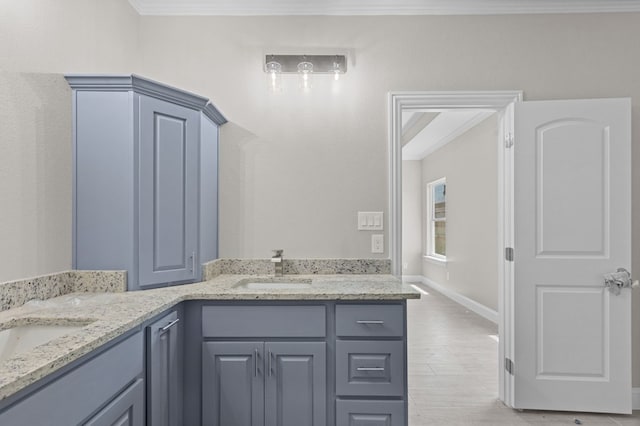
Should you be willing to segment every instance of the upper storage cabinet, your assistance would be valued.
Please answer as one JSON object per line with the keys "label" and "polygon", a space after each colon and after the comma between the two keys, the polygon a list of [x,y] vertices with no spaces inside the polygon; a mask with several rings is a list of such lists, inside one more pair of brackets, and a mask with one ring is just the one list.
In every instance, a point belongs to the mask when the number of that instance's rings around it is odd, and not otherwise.
{"label": "upper storage cabinet", "polygon": [[75,269],[127,270],[129,290],[136,290],[163,285],[198,281],[201,277],[201,264],[217,258],[218,126],[227,122],[208,99],[137,76],[75,76],[65,76],[73,90],[74,126],[74,208],[73,265]]}

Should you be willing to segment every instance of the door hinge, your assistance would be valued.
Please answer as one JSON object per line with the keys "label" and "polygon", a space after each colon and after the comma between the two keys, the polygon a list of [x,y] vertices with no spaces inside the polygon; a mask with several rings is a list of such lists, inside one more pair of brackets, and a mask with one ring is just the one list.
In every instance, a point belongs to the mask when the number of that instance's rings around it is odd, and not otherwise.
{"label": "door hinge", "polygon": [[505,260],[513,262],[514,260],[514,249],[511,247],[506,247],[505,252]]}
{"label": "door hinge", "polygon": [[508,358],[505,358],[505,369],[510,375],[514,375],[514,364],[512,360]]}
{"label": "door hinge", "polygon": [[514,144],[514,137],[512,133],[509,133],[505,135],[505,148],[511,148]]}

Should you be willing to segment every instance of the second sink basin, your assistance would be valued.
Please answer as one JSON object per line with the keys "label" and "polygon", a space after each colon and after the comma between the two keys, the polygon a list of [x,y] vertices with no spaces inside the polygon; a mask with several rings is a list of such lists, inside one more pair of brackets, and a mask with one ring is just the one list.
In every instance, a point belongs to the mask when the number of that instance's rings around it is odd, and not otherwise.
{"label": "second sink basin", "polygon": [[49,342],[55,339],[79,330],[87,324],[76,325],[40,324],[29,324],[27,325],[21,325],[6,329],[0,331],[0,362],[1,362],[15,355],[26,352],[36,347]]}

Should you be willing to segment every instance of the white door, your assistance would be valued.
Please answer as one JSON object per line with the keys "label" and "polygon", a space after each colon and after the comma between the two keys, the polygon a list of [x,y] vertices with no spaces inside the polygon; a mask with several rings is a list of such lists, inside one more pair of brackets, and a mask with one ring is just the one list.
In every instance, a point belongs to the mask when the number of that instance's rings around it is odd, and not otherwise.
{"label": "white door", "polygon": [[512,399],[514,408],[621,413],[631,413],[631,291],[627,287],[617,296],[605,288],[603,275],[619,268],[631,269],[631,123],[629,99],[599,99],[591,100],[523,102],[516,104],[514,157],[515,277],[513,296],[513,354],[514,370]]}

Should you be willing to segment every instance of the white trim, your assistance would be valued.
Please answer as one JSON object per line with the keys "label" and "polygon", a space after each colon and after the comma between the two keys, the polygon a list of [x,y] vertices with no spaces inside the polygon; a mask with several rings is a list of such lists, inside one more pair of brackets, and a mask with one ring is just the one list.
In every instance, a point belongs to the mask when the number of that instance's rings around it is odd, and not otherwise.
{"label": "white trim", "polygon": [[440,266],[446,267],[447,263],[447,259],[439,259],[439,258],[427,255],[423,255],[423,260],[434,264]]}
{"label": "white trim", "polygon": [[[522,100],[522,91],[401,91],[397,92],[390,92],[388,98],[388,114],[390,118],[389,131],[389,187],[390,202],[389,209],[389,250],[391,262],[391,271],[393,275],[398,276],[402,275],[402,222],[402,199],[401,195],[402,169],[402,154],[401,150],[402,132],[402,112],[436,108],[451,109],[490,109],[501,111],[511,104]],[[504,247],[499,247],[500,252],[504,252]],[[501,203],[499,210],[504,208]]]}
{"label": "white trim", "polygon": [[640,387],[635,387],[637,388],[632,388],[632,409],[635,410],[640,410]]}
{"label": "white trim", "polygon": [[513,262],[506,262],[504,257],[505,247],[513,247],[513,149],[505,149],[505,138],[513,132],[514,103],[522,101],[522,91],[457,91],[453,92],[437,91],[404,92],[390,92],[388,97],[389,131],[389,245],[392,273],[397,276],[401,276],[402,266],[402,156],[401,152],[402,130],[402,112],[441,108],[446,109],[492,109],[498,112],[501,123],[497,142],[498,156],[498,242],[497,253],[499,261],[498,270],[498,289],[499,369],[499,399],[512,408],[514,397],[513,376],[504,374],[504,357],[513,358],[514,337],[511,325],[513,321]]}
{"label": "white trim", "polygon": [[405,283],[423,283],[423,276],[421,275],[402,275],[401,280]]}
{"label": "white trim", "polygon": [[345,5],[338,2],[293,2],[281,0],[274,0],[267,2],[243,1],[211,1],[193,0],[177,1],[141,0],[128,0],[133,8],[141,15],[207,15],[230,16],[293,15],[489,15],[514,14],[633,12],[640,12],[640,1],[636,0],[430,0],[419,2],[401,2],[392,0],[351,2]]}
{"label": "white trim", "polygon": [[[453,131],[434,141],[430,141],[424,149],[418,153],[411,155],[407,154],[407,145],[414,142],[407,143],[403,148],[403,160],[421,160],[450,142],[454,140],[485,120],[494,113],[492,112],[477,112],[471,119],[456,127]],[[432,121],[435,123],[439,116]]]}
{"label": "white trim", "polygon": [[421,283],[440,293],[463,306],[471,311],[496,324],[499,322],[499,316],[498,312],[459,293],[445,286],[439,284],[421,275]]}

